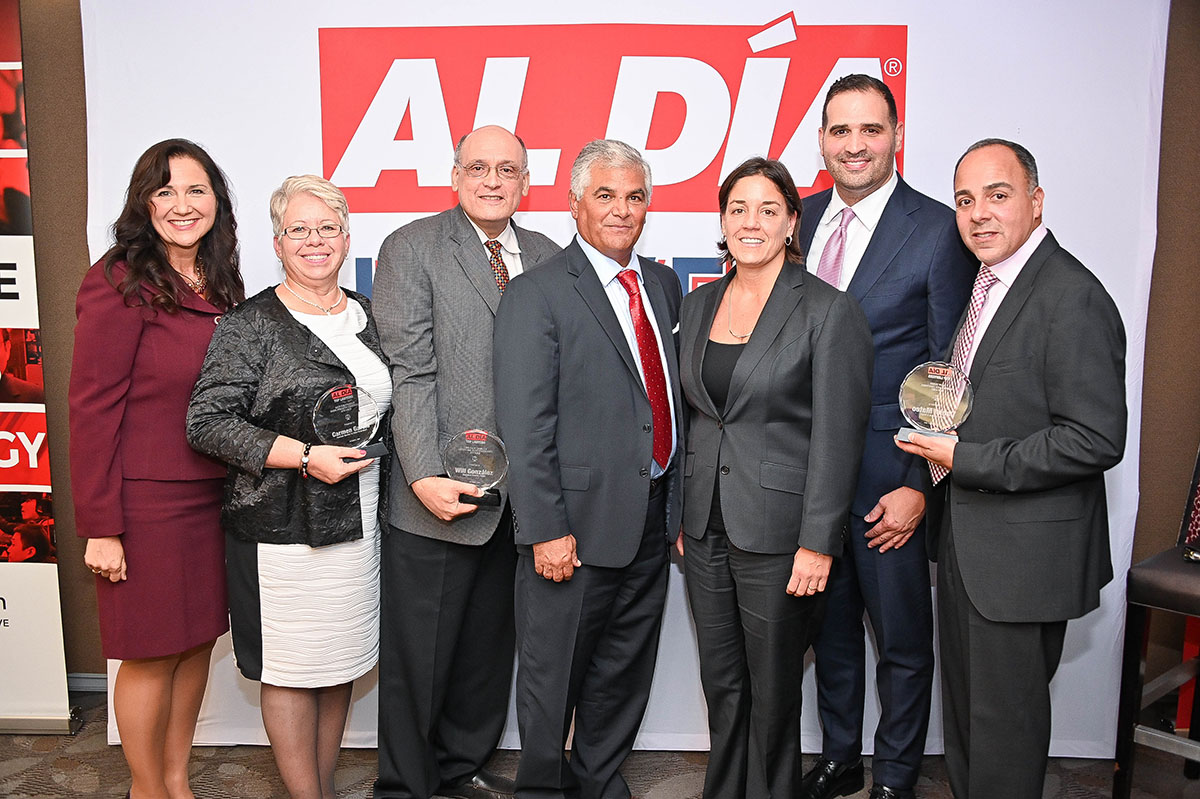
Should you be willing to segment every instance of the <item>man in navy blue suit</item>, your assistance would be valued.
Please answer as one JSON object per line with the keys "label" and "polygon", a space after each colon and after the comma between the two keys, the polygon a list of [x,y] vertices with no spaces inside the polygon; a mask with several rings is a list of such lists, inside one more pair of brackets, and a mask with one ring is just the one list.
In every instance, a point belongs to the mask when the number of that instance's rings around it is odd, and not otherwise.
{"label": "man in navy blue suit", "polygon": [[892,439],[904,424],[897,401],[899,384],[912,368],[945,352],[971,291],[976,265],[958,237],[953,210],[912,189],[895,171],[895,155],[902,146],[903,129],[891,90],[878,79],[859,74],[842,77],[829,87],[819,137],[822,155],[836,187],[804,199],[800,234],[809,270],[855,297],[868,317],[875,349],[871,415],[844,555],[837,559],[829,580],[827,613],[815,644],[819,711],[823,729],[822,757],[801,783],[803,799],[843,796],[863,789],[864,769],[861,758],[865,685],[864,609],[871,620],[879,653],[875,679],[882,707],[874,742],[872,799],[912,798],[923,753],[930,710],[933,669],[932,607],[924,538],[924,461],[899,451]]}

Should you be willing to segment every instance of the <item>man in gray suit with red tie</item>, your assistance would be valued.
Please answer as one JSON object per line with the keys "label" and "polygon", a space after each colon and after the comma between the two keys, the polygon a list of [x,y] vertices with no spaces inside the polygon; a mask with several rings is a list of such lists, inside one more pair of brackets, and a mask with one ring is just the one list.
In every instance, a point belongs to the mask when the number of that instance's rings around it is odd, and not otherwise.
{"label": "man in gray suit with red tie", "polygon": [[[515,794],[522,799],[627,799],[631,794],[618,769],[630,751],[648,701],[667,586],[668,546],[679,534],[681,506],[681,407],[675,333],[682,292],[674,271],[634,253],[651,196],[650,168],[636,150],[620,142],[600,139],[585,146],[573,165],[569,201],[579,234],[563,252],[511,282],[494,322],[494,352],[497,416],[511,462],[509,486],[518,528],[516,594],[519,663],[516,700],[522,747]],[[573,754],[568,763],[563,750],[574,719]]]}
{"label": "man in gray suit with red tie", "polygon": [[924,752],[934,671],[932,602],[924,542],[924,462],[894,448],[892,436],[904,423],[897,400],[899,386],[910,369],[938,357],[948,344],[970,291],[975,267],[957,234],[951,209],[911,188],[894,170],[895,156],[902,146],[903,130],[890,89],[876,78],[857,74],[838,79],[827,92],[818,142],[835,188],[805,198],[799,236],[810,270],[856,298],[871,327],[874,351],[870,419],[851,513],[849,539],[830,576],[825,617],[815,643],[818,703],[823,735],[821,758],[804,778],[800,799],[822,799],[854,793],[864,786],[862,755],[866,660],[863,623],[864,609],[874,630],[879,655],[875,675],[882,712],[874,736],[872,799],[911,799]]}
{"label": "man in gray suit with red tie", "polygon": [[934,487],[929,504],[930,530],[937,534],[938,608],[947,768],[953,793],[962,799],[1041,799],[1049,745],[1051,718],[1049,684],[1061,660],[1067,622],[1098,607],[1100,590],[1112,577],[1104,475],[1123,455],[1127,423],[1124,372],[1125,339],[1121,316],[1104,287],[1042,224],[1043,194],[1033,156],[1020,144],[987,138],[970,147],[956,166],[954,185],[958,230],[980,262],[971,299],[947,358],[968,373],[974,392],[974,409],[953,437],[915,436],[899,448],[928,459]]}
{"label": "man in gray suit with red tie", "polygon": [[477,487],[444,477],[441,450],[452,436],[470,429],[496,430],[492,385],[492,320],[509,279],[555,254],[559,248],[543,235],[510,222],[529,186],[526,149],[519,139],[507,130],[490,125],[469,133],[458,144],[450,180],[460,202],[452,209],[411,223],[390,234],[381,247],[374,287],[373,311],[393,373],[393,454],[387,526],[382,543],[379,770],[374,796],[395,799],[428,799],[432,795],[487,798],[512,794],[512,783],[484,770],[506,720],[514,651],[512,515],[502,486],[500,505],[480,507],[460,501],[463,494],[479,495]]}

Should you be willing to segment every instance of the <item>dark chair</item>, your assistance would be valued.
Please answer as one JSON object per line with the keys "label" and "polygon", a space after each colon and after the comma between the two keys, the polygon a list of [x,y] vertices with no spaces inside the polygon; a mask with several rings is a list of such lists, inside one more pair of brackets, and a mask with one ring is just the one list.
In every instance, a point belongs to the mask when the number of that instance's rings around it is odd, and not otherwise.
{"label": "dark chair", "polygon": [[1189,738],[1137,723],[1141,710],[1200,675],[1200,657],[1186,660],[1148,684],[1144,684],[1146,649],[1150,611],[1157,610],[1200,618],[1200,563],[1186,561],[1183,554],[1189,540],[1200,548],[1200,462],[1199,455],[1178,543],[1175,547],[1144,560],[1130,568],[1127,579],[1127,609],[1122,674],[1119,701],[1113,799],[1130,799],[1136,743],[1183,757],[1188,761],[1185,774],[1194,780],[1200,773],[1200,704],[1200,691],[1192,703]]}

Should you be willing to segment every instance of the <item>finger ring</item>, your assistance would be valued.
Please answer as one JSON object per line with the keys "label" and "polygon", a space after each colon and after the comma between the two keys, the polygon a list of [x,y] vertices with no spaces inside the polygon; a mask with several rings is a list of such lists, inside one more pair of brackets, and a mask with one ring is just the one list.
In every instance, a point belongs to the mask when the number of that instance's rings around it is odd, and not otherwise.
{"label": "finger ring", "polygon": [[92,573],[96,574],[100,574],[101,570],[97,568],[91,568]]}

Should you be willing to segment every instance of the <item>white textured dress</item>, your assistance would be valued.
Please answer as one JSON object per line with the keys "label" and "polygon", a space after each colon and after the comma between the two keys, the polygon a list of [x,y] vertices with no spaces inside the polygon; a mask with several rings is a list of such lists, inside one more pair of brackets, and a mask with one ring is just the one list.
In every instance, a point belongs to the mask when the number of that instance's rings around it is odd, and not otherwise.
{"label": "white textured dress", "polygon": [[[362,517],[363,539],[314,548],[304,544],[256,544],[262,640],[262,682],[278,686],[311,688],[342,684],[362,676],[376,664],[379,651],[379,556],[380,534],[378,511],[380,469],[378,461],[359,473],[359,494]],[[367,325],[366,313],[356,301],[348,298],[346,312],[328,316],[291,312],[296,319],[321,339],[352,373],[356,385],[368,392],[384,414],[390,405],[392,392],[389,368],[356,336]]]}

